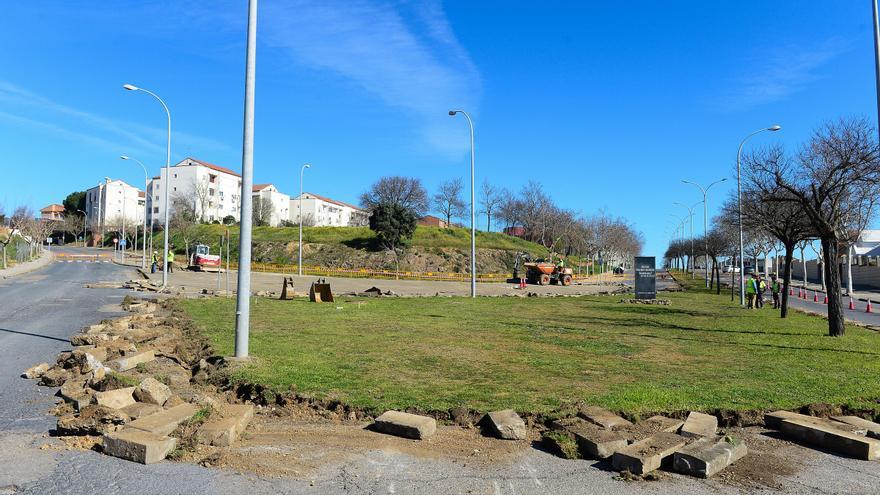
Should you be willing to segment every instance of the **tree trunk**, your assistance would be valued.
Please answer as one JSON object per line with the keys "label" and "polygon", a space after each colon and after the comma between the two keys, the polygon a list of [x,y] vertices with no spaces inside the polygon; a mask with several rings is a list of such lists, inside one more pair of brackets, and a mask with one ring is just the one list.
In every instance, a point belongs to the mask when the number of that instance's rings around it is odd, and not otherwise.
{"label": "tree trunk", "polygon": [[838,258],[837,241],[834,237],[822,237],[821,241],[823,249],[824,259],[824,272],[828,287],[828,313],[829,335],[835,337],[843,336],[845,332],[844,317],[841,301],[841,278],[837,262]]}
{"label": "tree trunk", "polygon": [[7,250],[7,246],[5,243],[2,248],[2,253],[3,269],[7,269],[7,253],[6,248]]}
{"label": "tree trunk", "polygon": [[785,245],[785,256],[784,263],[785,275],[782,294],[781,295],[781,299],[780,318],[786,318],[788,313],[789,290],[792,280],[792,266],[795,244],[790,245]]}
{"label": "tree trunk", "polygon": [[487,210],[487,232],[491,232],[491,212],[490,214]]}
{"label": "tree trunk", "polygon": [[[736,278],[736,267],[739,266],[737,262],[738,261],[736,256],[732,256],[733,262],[731,273],[731,301],[733,301],[735,296],[734,295],[735,286]],[[739,275],[742,276],[742,274]]]}

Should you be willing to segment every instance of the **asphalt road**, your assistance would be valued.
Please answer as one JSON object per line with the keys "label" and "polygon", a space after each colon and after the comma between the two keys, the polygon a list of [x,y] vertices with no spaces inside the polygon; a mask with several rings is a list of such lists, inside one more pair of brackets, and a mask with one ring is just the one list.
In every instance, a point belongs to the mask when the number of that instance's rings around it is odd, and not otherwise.
{"label": "asphalt road", "polygon": [[[440,459],[418,458],[397,452],[377,451],[329,463],[310,479],[269,479],[188,464],[164,462],[146,467],[95,453],[41,447],[61,445],[47,434],[56,420],[46,412],[54,404],[53,391],[19,377],[22,371],[33,364],[53,360],[58,352],[68,348],[67,338],[81,328],[117,314],[116,306],[127,292],[113,289],[82,289],[83,282],[132,279],[131,269],[104,263],[54,263],[45,269],[0,283],[0,413],[0,493],[59,494],[63,493],[142,494],[219,493],[314,493],[318,494],[367,493],[466,493],[487,494],[604,493],[709,494],[742,493],[740,489],[715,481],[701,481],[672,474],[661,482],[624,482],[615,480],[616,473],[594,467],[593,461],[566,461],[532,448],[506,464],[488,467],[453,464]],[[880,475],[880,464],[854,461],[803,448],[802,469],[782,480],[785,493],[876,493]]]}

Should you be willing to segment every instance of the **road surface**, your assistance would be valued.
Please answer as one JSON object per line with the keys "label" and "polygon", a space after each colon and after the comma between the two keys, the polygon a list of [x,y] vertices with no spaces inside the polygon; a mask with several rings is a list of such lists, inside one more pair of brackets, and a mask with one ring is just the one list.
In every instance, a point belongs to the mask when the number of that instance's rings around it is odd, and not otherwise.
{"label": "road surface", "polygon": [[[125,280],[134,277],[132,269],[108,263],[84,262],[57,262],[37,272],[0,282],[0,400],[0,493],[57,494],[99,493],[103,494],[298,493],[332,494],[355,493],[465,493],[488,494],[643,493],[674,494],[683,493],[712,494],[741,493],[741,489],[716,481],[702,481],[671,474],[659,482],[626,482],[615,480],[616,474],[592,461],[565,461],[537,449],[526,449],[522,455],[502,464],[490,466],[457,465],[438,458],[418,458],[392,451],[375,451],[330,462],[307,479],[267,478],[168,461],[146,467],[90,451],[68,451],[57,448],[61,443],[45,433],[53,428],[56,419],[46,412],[55,402],[52,391],[18,375],[32,364],[54,360],[57,353],[69,348],[67,338],[84,326],[118,314],[118,304],[127,292],[116,289],[82,289],[83,282]],[[788,446],[797,450],[797,471],[779,479],[783,493],[876,493],[880,475],[880,464],[845,459],[800,447]],[[752,487],[750,493],[762,491]]]}

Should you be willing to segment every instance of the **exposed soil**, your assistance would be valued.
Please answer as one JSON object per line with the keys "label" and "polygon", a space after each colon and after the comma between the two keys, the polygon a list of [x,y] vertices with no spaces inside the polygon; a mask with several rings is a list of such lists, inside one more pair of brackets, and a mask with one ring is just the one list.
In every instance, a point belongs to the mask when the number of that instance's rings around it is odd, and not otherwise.
{"label": "exposed soil", "polygon": [[748,428],[730,428],[727,433],[743,440],[747,446],[748,452],[746,456],[716,475],[714,479],[748,490],[769,488],[774,489],[782,488],[781,477],[790,476],[797,473],[805,458],[818,455],[815,451],[798,445],[783,439],[774,432],[758,427]]}

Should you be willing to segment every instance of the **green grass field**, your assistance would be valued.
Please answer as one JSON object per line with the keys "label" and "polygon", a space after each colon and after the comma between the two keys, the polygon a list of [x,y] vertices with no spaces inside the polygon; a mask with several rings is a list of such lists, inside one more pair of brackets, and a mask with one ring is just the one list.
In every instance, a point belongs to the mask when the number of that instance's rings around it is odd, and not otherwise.
{"label": "green grass field", "polygon": [[[695,292],[666,294],[671,306],[621,305],[616,297],[550,298],[395,298],[339,301],[333,305],[257,298],[252,306],[251,351],[255,361],[236,370],[233,380],[262,384],[282,392],[294,386],[301,395],[333,399],[377,411],[392,408],[417,407],[430,412],[461,406],[483,411],[509,407],[528,412],[549,413],[577,399],[638,415],[656,411],[790,408],[822,402],[880,411],[880,333],[850,326],[844,338],[828,338],[825,320],[795,312],[786,320],[779,319],[771,310],[748,311],[731,304],[728,297]],[[232,354],[234,300],[202,299],[181,302],[223,356]]]}

